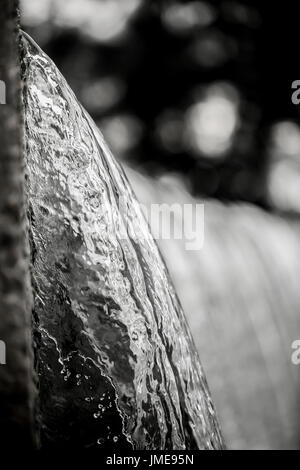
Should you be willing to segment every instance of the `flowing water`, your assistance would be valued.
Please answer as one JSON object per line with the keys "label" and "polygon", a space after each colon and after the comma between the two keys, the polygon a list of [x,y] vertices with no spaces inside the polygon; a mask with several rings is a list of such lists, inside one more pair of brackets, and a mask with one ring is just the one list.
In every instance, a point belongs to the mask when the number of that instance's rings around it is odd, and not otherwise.
{"label": "flowing water", "polygon": [[122,170],[112,156],[95,124],[79,103],[55,65],[28,36],[24,34],[22,66],[24,90],[26,153],[26,183],[29,205],[35,308],[34,312],[37,367],[40,385],[41,421],[42,442],[45,447],[75,445],[86,447],[106,447],[146,449],[217,449],[222,447],[222,440],[203,372],[181,308],[156,245],[149,235],[148,227]]}

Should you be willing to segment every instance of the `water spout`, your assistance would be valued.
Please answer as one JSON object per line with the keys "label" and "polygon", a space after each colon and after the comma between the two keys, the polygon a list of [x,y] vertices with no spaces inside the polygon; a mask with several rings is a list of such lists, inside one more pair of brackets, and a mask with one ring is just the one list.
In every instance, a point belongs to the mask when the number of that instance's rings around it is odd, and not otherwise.
{"label": "water spout", "polygon": [[145,449],[220,449],[223,445],[215,413],[202,369],[181,308],[156,245],[151,237],[135,197],[123,172],[112,156],[95,124],[79,103],[55,65],[28,36],[23,34],[24,54],[22,62],[24,85],[23,96],[25,111],[26,157],[26,181],[31,227],[32,267],[35,291],[35,329],[37,365],[40,384],[42,442],[45,447],[75,445],[86,447],[107,447]]}

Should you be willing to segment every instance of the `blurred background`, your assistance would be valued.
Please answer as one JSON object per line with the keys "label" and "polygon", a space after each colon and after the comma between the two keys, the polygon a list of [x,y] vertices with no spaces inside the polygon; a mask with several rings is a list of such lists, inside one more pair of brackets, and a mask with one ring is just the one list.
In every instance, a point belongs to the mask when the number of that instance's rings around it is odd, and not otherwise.
{"label": "blurred background", "polygon": [[182,1],[172,0],[23,0],[23,26],[56,63],[82,103],[99,125],[117,156],[154,174],[176,172],[183,178],[193,194],[214,197],[225,200],[243,200],[266,206],[274,203],[279,209],[299,210],[298,186],[300,129],[299,118],[300,108],[291,103],[291,82],[297,79],[296,43],[298,38],[295,7],[289,9],[288,4],[269,7],[268,2],[237,0]]}
{"label": "blurred background", "polygon": [[299,225],[300,203],[300,107],[292,104],[292,82],[300,77],[296,44],[300,42],[295,6],[257,1],[213,0],[203,1],[155,0],[22,0],[22,25],[59,67],[80,101],[96,121],[118,160],[123,163],[140,200],[145,203],[206,200],[206,244],[198,255],[186,253],[179,241],[164,243],[161,247],[192,328],[217,408],[227,443],[229,448],[300,448],[299,410],[300,369],[291,364],[291,343],[300,338],[300,295],[298,287],[300,272],[300,248]]}

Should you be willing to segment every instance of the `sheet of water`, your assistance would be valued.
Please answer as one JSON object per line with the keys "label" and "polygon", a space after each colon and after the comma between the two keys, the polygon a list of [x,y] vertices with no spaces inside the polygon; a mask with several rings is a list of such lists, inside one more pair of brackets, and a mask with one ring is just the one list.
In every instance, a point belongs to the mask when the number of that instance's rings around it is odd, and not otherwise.
{"label": "sheet of water", "polygon": [[203,372],[181,308],[164,264],[124,173],[109,151],[98,128],[79,103],[63,77],[54,64],[28,36],[24,34],[22,68],[24,83],[23,97],[25,110],[26,163],[26,183],[29,207],[32,251],[32,265],[35,293],[35,330],[37,363],[40,385],[42,440],[44,446],[70,445],[144,449],[213,449],[222,447],[222,440]]}

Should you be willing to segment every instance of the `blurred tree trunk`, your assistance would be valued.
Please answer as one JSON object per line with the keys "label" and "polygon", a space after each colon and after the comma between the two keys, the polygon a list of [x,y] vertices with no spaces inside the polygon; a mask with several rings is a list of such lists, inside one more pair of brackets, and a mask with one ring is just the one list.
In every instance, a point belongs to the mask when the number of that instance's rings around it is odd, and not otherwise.
{"label": "blurred tree trunk", "polygon": [[2,80],[2,96],[5,82],[6,91],[5,104],[0,104],[0,123],[1,135],[0,158],[0,339],[6,346],[6,364],[0,365],[0,424],[1,434],[0,449],[13,445],[18,449],[23,446],[34,446],[36,442],[34,412],[36,399],[32,347],[31,324],[32,298],[30,280],[29,255],[27,235],[27,223],[25,206],[23,160],[23,130],[21,104],[21,85],[18,47],[19,39],[19,31],[17,9],[17,0],[2,0],[0,12],[0,80]]}

